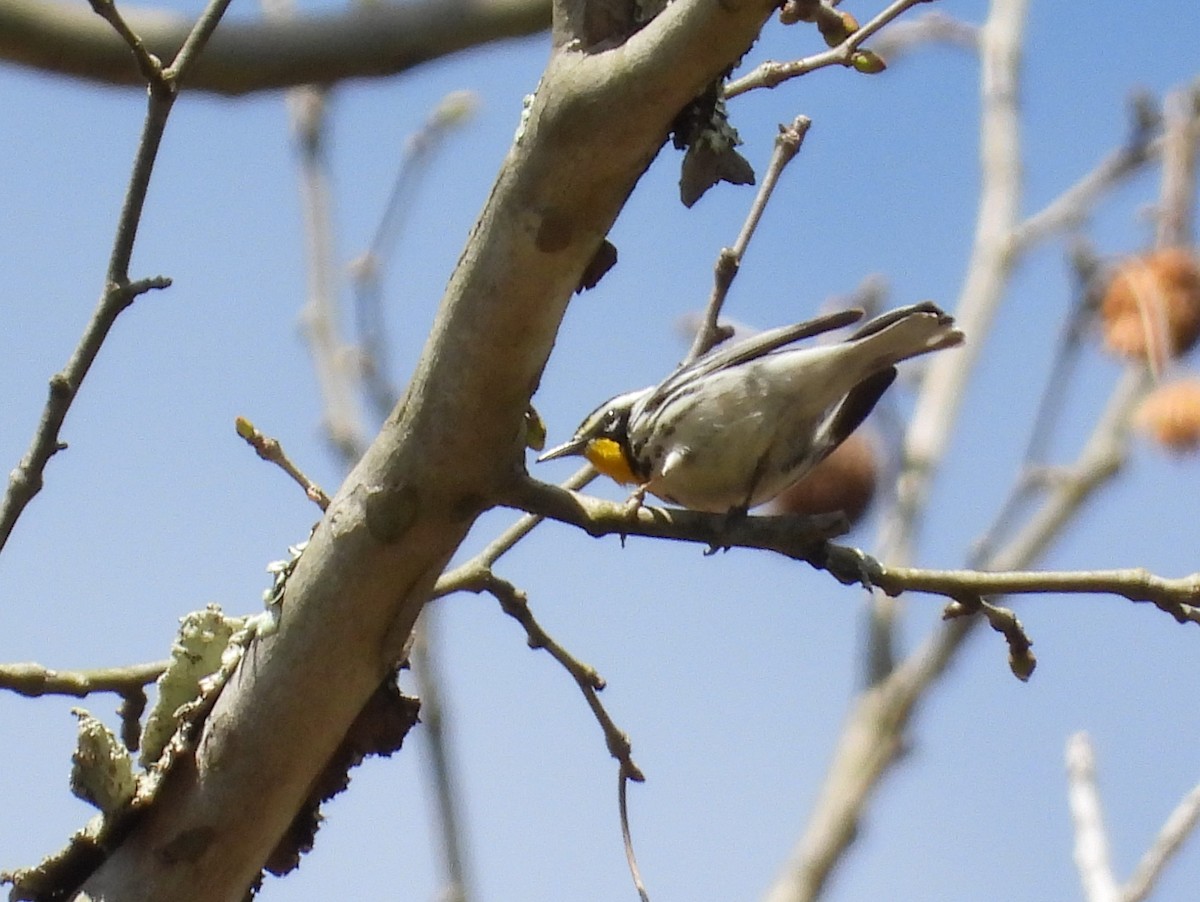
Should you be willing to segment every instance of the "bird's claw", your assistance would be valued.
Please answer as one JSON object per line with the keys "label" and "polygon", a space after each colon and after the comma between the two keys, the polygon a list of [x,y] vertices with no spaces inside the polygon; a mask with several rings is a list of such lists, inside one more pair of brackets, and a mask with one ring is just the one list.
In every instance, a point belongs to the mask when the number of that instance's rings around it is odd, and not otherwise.
{"label": "bird's claw", "polygon": [[644,505],[645,496],[647,490],[645,486],[639,486],[630,496],[623,508],[623,516],[630,521],[636,520],[639,512]]}

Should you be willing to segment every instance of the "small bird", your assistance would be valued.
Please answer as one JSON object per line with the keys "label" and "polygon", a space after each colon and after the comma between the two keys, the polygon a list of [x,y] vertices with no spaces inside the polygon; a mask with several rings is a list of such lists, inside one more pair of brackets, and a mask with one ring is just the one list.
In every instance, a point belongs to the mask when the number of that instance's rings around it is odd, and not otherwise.
{"label": "small bird", "polygon": [[869,320],[843,341],[799,348],[787,347],[795,342],[859,321],[864,311],[852,309],[764,332],[680,366],[657,385],[619,395],[602,404],[582,422],[571,439],[539,456],[538,462],[581,454],[600,472],[623,484],[637,485],[637,499],[647,491],[668,502],[699,511],[734,514],[769,501],[810,471],[861,424],[896,377],[897,362],[960,344],[964,339],[951,317],[929,301],[889,311]]}

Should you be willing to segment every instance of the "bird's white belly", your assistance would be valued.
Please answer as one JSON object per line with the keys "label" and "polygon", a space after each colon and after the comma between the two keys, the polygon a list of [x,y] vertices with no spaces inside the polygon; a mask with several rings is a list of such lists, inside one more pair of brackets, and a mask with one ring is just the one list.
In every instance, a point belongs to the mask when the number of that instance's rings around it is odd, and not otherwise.
{"label": "bird's white belly", "polygon": [[793,483],[798,476],[785,470],[785,455],[792,443],[781,439],[780,431],[809,430],[812,424],[800,423],[788,416],[782,423],[777,411],[766,413],[762,397],[765,386],[757,379],[744,372],[721,391],[707,394],[702,399],[694,399],[685,421],[673,433],[656,424],[659,453],[653,456],[647,490],[664,500],[696,510],[722,513],[741,506],[751,507],[766,502]]}

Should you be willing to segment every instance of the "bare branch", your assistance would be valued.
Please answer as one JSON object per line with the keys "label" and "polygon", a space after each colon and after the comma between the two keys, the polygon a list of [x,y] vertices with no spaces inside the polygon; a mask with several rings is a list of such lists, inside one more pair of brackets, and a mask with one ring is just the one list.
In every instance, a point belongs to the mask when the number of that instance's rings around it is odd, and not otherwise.
{"label": "bare branch", "polygon": [[943,610],[943,619],[948,620],[971,614],[981,614],[993,629],[1003,635],[1009,647],[1009,664],[1012,671],[1020,680],[1027,681],[1036,667],[1036,656],[1031,652],[1032,643],[1019,619],[1011,609],[995,605],[978,595],[960,595]]}
{"label": "bare branch", "polygon": [[1077,733],[1068,739],[1066,751],[1069,805],[1075,830],[1074,856],[1087,902],[1117,902],[1120,898],[1112,870],[1107,835],[1103,821],[1102,808],[1096,783],[1095,760],[1090,741],[1085,733]]}
{"label": "bare branch", "polygon": [[177,88],[178,84],[192,70],[216,29],[232,0],[210,0],[193,27],[188,32],[185,40],[164,75]]}
{"label": "bare branch", "polygon": [[939,11],[932,11],[917,18],[910,18],[893,23],[884,31],[872,45],[873,49],[891,63],[899,56],[933,44],[938,44],[975,52],[979,50],[979,28]]}
{"label": "bare branch", "polygon": [[467,856],[463,836],[459,771],[454,765],[446,723],[443,690],[445,683],[439,666],[442,648],[438,623],[441,612],[436,605],[427,605],[423,610],[416,629],[409,659],[421,703],[421,721],[425,738],[422,745],[429,757],[429,781],[432,785],[445,884],[438,897],[443,902],[466,902],[470,898]]}
{"label": "bare branch", "polygon": [[1122,889],[1120,896],[1122,902],[1141,902],[1149,897],[1166,866],[1182,846],[1185,840],[1193,833],[1200,818],[1200,785],[1196,785],[1180,802],[1167,818],[1155,840],[1139,862],[1132,875]]}
{"label": "bare branch", "polygon": [[955,599],[960,592],[980,596],[1056,593],[1069,594],[1108,594],[1120,596],[1136,603],[1150,603],[1182,623],[1200,623],[1200,573],[1174,579],[1156,576],[1141,568],[1086,571],[1022,571],[934,570],[880,565],[878,570],[870,569],[869,574],[879,588],[893,595],[906,591],[928,592]]}
{"label": "bare branch", "polygon": [[[657,150],[679,110],[745,53],[772,12],[770,0],[716,5],[698,0],[677,0],[625,42],[624,52],[584,54],[566,46],[553,52],[526,117],[450,281],[409,390],[342,485],[290,575],[277,629],[254,644],[203,725],[190,766],[171,771],[165,791],[80,888],[94,897],[240,899],[290,823],[350,725],[408,645],[415,622],[437,579],[480,515],[500,501],[520,464],[522,424],[569,300],[584,270]],[[181,861],[171,842],[204,836]]]}
{"label": "bare branch", "polygon": [[298,155],[300,198],[304,228],[307,295],[300,313],[300,324],[315,370],[321,399],[324,430],[332,447],[348,468],[362,456],[367,440],[362,406],[356,391],[360,369],[354,349],[342,337],[338,304],[338,271],[335,249],[333,205],[326,135],[326,89],[313,85],[291,89],[286,97]]}
{"label": "bare branch", "polygon": [[394,405],[399,393],[391,381],[390,374],[387,334],[383,312],[383,277],[398,243],[401,227],[412,201],[413,193],[442,142],[453,129],[463,126],[473,117],[480,101],[472,91],[456,90],[443,97],[417,132],[406,141],[387,203],[368,247],[349,266],[354,294],[354,318],[356,324],[360,375],[366,394],[379,417],[384,418]]}
{"label": "bare branch", "polygon": [[124,696],[155,681],[166,668],[169,662],[162,661],[145,664],[87,670],[71,671],[54,670],[35,663],[0,664],[0,689],[6,689],[28,697],[38,697],[46,695],[62,695],[74,697],[84,697],[92,693],[109,692]]}
{"label": "bare branch", "polygon": [[593,667],[578,660],[542,628],[529,608],[527,596],[510,583],[493,575],[486,575],[471,590],[492,594],[499,602],[504,612],[519,622],[526,633],[529,647],[533,649],[544,649],[569,673],[583,694],[605,737],[606,745],[613,758],[619,762],[623,775],[637,782],[643,782],[645,777],[632,758],[629,738],[615,723],[600,701],[597,693],[605,688],[606,683]]}
{"label": "bare branch", "polygon": [[[475,583],[506,553],[546,518],[539,514],[527,514],[519,519],[508,529],[495,539],[473,559],[440,575],[432,594],[433,599],[458,591],[467,590],[468,586]],[[568,491],[580,491],[596,478],[598,474],[590,464],[584,466],[561,484],[561,488]]]}
{"label": "bare branch", "polygon": [[1200,81],[1188,88],[1173,92],[1164,101],[1163,176],[1157,213],[1157,227],[1156,245],[1160,248],[1190,246],[1193,240],[1193,209],[1196,185],[1197,145],[1200,141]]}
{"label": "bare branch", "polygon": [[[64,370],[51,377],[49,397],[28,450],[10,476],[7,490],[0,504],[0,550],[4,547],[21,513],[43,486],[43,474],[50,457],[67,446],[59,438],[61,427],[80,387],[116,319],[142,292],[170,285],[170,280],[158,277],[131,282],[128,270],[158,149],[176,96],[175,79],[192,58],[181,51],[167,75],[143,50],[142,42],[107,0],[96,0],[96,8],[119,33],[121,42],[132,47],[148,77],[150,87],[146,117],[114,239],[103,294]],[[230,0],[212,0],[189,34],[184,47],[191,55],[198,51],[216,26]]]}
{"label": "bare branch", "polygon": [[147,85],[162,81],[162,68],[161,61],[147,49],[139,36],[126,22],[112,0],[89,0],[94,12],[110,24],[119,37],[129,46],[133,53],[143,80]]}
{"label": "bare branch", "polygon": [[628,812],[628,785],[633,779],[623,766],[618,776],[618,804],[622,835],[627,861],[635,888],[639,895],[640,902],[649,902],[649,895],[645,887],[637,862],[631,834]]}
{"label": "bare branch", "polygon": [[1161,578],[1142,569],[1079,571],[1033,571],[937,570],[888,565],[856,548],[832,544],[828,540],[843,524],[840,517],[752,516],[732,521],[726,516],[670,508],[640,507],[633,511],[627,506],[580,495],[525,477],[507,500],[508,504],[579,527],[592,535],[644,536],[707,544],[711,548],[748,548],[774,551],[830,572],[839,582],[880,589],[892,597],[908,590],[938,595],[980,609],[980,603],[963,602],[963,598],[1013,594],[1116,594],[1138,603],[1148,602],[1181,622],[1200,623],[1200,573],[1177,579]]}
{"label": "bare branch", "polygon": [[[710,549],[739,547],[769,550],[803,561],[824,561],[827,539],[846,532],[847,524],[840,514],[821,515],[753,516],[731,519],[724,515],[642,505],[634,508],[625,503],[615,503],[572,492],[526,477],[517,481],[502,503],[579,527],[593,537],[609,535],[650,537],[704,544]],[[855,553],[838,557],[833,565],[848,583],[862,579]]]}
{"label": "bare branch", "polygon": [[736,275],[763,213],[786,166],[795,158],[811,125],[811,120],[801,114],[789,125],[780,125],[770,162],[743,226],[732,248],[722,248],[715,269],[715,285],[704,314],[684,363],[694,361],[727,337],[718,326],[718,319],[729,289]]}
{"label": "bare branch", "polygon": [[773,88],[787,80],[805,75],[814,70],[833,65],[852,66],[855,54],[863,43],[885,26],[914,6],[932,0],[895,0],[890,5],[850,35],[839,45],[804,59],[783,63],[772,61],[764,62],[745,75],[728,83],[724,90],[724,97],[732,98],[751,90],[762,88]]}
{"label": "bare branch", "polygon": [[329,507],[329,496],[314,482],[305,475],[287,456],[278,440],[264,435],[245,417],[238,417],[236,421],[237,434],[252,447],[260,458],[276,465],[304,490],[307,497],[315,503],[324,511]]}
{"label": "bare branch", "polygon": [[1061,193],[1041,210],[1027,218],[1012,230],[1011,247],[1014,254],[1023,251],[1056,232],[1073,227],[1086,218],[1092,206],[1119,184],[1141,170],[1147,163],[1162,153],[1162,140],[1144,120],[1136,106],[1132,113],[1133,122],[1129,137],[1125,144],[1105,157],[1094,169]]}
{"label": "bare branch", "polygon": [[[189,90],[235,95],[315,83],[332,84],[346,79],[390,76],[435,59],[485,43],[542,32],[549,26],[549,4],[542,0],[418,0],[414,2],[358,4],[345,11],[309,15],[289,20],[226,23],[187,77]],[[129,64],[129,46],[77,3],[36,0],[7,0],[0,4],[0,59],[40,69],[106,83],[131,86],[143,84]],[[123,17],[153,55],[170,59],[183,44],[192,24],[183,17],[160,9],[126,9]]]}

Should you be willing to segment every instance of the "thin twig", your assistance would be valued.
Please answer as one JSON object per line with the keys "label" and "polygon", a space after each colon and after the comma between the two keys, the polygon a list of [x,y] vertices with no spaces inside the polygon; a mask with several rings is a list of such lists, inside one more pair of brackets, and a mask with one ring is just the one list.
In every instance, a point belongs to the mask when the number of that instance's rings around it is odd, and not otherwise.
{"label": "thin twig", "polygon": [[[317,84],[307,84],[287,90],[285,100],[297,155],[300,201],[305,241],[306,297],[299,316],[301,331],[309,350],[322,403],[322,426],[332,448],[348,468],[361,457],[367,443],[360,401],[356,390],[361,368],[353,348],[341,338],[332,197],[326,139],[328,88]],[[260,0],[266,19],[276,22],[289,22],[296,16],[294,0]]]}
{"label": "thin twig", "polygon": [[994,630],[1002,634],[1008,644],[1010,669],[1021,681],[1027,681],[1036,667],[1036,658],[1031,649],[1032,643],[1019,619],[1011,609],[994,604],[977,595],[961,595],[944,608],[943,619],[948,620],[969,614],[981,614]]}
{"label": "thin twig", "polygon": [[1103,822],[1102,807],[1096,782],[1095,759],[1089,738],[1082,732],[1069,737],[1066,748],[1066,761],[1068,781],[1068,800],[1075,832],[1074,856],[1087,902],[1118,902],[1120,897],[1111,865],[1107,835]]}
{"label": "thin twig", "polygon": [[865,561],[867,578],[889,594],[912,591],[936,594],[957,600],[958,592],[979,596],[1037,594],[1091,594],[1120,596],[1136,603],[1150,603],[1181,623],[1200,623],[1200,572],[1182,578],[1167,578],[1155,575],[1141,568],[1082,571],[1023,571],[939,570],[878,565],[879,569],[873,569],[876,562],[854,549],[839,548],[837,553]]}
{"label": "thin twig", "polygon": [[121,693],[122,700],[117,710],[117,714],[121,722],[121,740],[130,752],[135,752],[139,750],[142,730],[141,717],[149,701],[144,686],[139,686],[125,691]]}
{"label": "thin twig", "polygon": [[184,46],[192,56],[185,56],[182,48],[171,68],[174,75],[164,74],[108,0],[95,0],[93,6],[131,47],[148,80],[150,89],[145,120],[117,227],[101,298],[65,368],[50,378],[49,395],[28,450],[10,476],[7,490],[0,504],[0,550],[6,544],[23,510],[43,487],[45,468],[53,455],[67,446],[60,438],[61,427],[84,380],[118,316],[143,292],[169,287],[171,281],[160,276],[131,282],[128,270],[154,165],[168,118],[177,94],[174,80],[204,44],[231,0],[212,0],[194,26]]}
{"label": "thin twig", "polygon": [[6,689],[28,697],[40,697],[46,695],[61,695],[80,698],[94,693],[109,692],[124,695],[136,691],[153,682],[165,671],[169,662],[161,661],[137,665],[86,670],[56,670],[34,663],[0,664],[0,689]]}
{"label": "thin twig", "polygon": [[1174,91],[1166,98],[1163,107],[1163,176],[1156,219],[1157,225],[1156,245],[1160,248],[1191,246],[1193,239],[1194,203],[1196,184],[1197,144],[1200,140],[1200,82],[1186,88]]}
{"label": "thin twig", "polygon": [[640,902],[650,902],[649,895],[647,891],[637,863],[635,850],[633,845],[628,812],[627,790],[629,784],[633,779],[622,765],[618,775],[618,800],[621,829],[627,862],[635,888],[639,895]]}
{"label": "thin twig", "polygon": [[398,240],[409,196],[440,143],[452,129],[465,125],[474,115],[480,103],[478,95],[469,90],[455,90],[444,96],[435,107],[419,130],[408,138],[389,198],[373,236],[364,255],[371,258],[379,269],[383,269]]}
{"label": "thin twig", "polygon": [[1200,818],[1200,785],[1197,785],[1184,797],[1168,817],[1155,839],[1138,864],[1130,878],[1122,888],[1120,896],[1122,902],[1143,902],[1150,894],[1165,868],[1195,829]]}
{"label": "thin twig", "polygon": [[1131,109],[1131,124],[1129,137],[1124,145],[1111,152],[1090,171],[1061,193],[1040,210],[1026,218],[1012,229],[1009,246],[1013,254],[1019,253],[1061,231],[1075,226],[1086,218],[1092,208],[1118,185],[1140,171],[1163,152],[1163,142],[1152,118],[1145,116],[1139,101]]}
{"label": "thin twig", "polygon": [[905,469],[898,480],[896,509],[882,527],[879,542],[884,558],[902,563],[912,559],[912,540],[935,472],[942,459],[965,392],[966,383],[979,358],[987,332],[999,306],[1012,267],[1011,232],[1016,223],[1021,189],[1017,105],[1019,94],[1019,59],[1026,0],[1008,0],[994,3],[991,17],[983,30],[983,65],[981,142],[982,186],[971,259],[955,313],[956,323],[970,339],[954,355],[938,355],[928,365],[905,441]]}
{"label": "thin twig", "polygon": [[427,737],[422,745],[432,759],[429,769],[433,786],[446,885],[439,895],[440,902],[466,902],[470,898],[467,860],[460,815],[461,803],[457,789],[456,771],[451,755],[451,744],[446,730],[445,705],[441,690],[445,684],[438,666],[440,644],[438,626],[439,609],[434,605],[426,605],[421,613],[409,659],[421,702],[421,721]]}
{"label": "thin twig", "polygon": [[193,67],[196,61],[211,37],[232,0],[210,0],[170,65],[164,73],[165,77],[172,82],[177,90],[179,84]]}
{"label": "thin twig", "polygon": [[141,38],[127,23],[112,0],[89,0],[92,10],[110,24],[124,42],[129,46],[133,53],[143,80],[148,84],[160,83],[163,79],[163,68],[160,60],[148,50]]}
{"label": "thin twig", "polygon": [[811,125],[811,119],[801,114],[789,125],[780,125],[768,167],[740,232],[732,247],[721,249],[714,271],[714,287],[704,315],[685,360],[685,364],[696,360],[729,335],[718,326],[718,319],[726,297],[765,209],[785,168],[796,156]]}
{"label": "thin twig", "polygon": [[764,62],[744,76],[728,83],[724,90],[725,98],[731,98],[755,89],[772,88],[787,80],[805,75],[814,70],[833,65],[851,66],[854,55],[865,41],[889,23],[914,6],[932,0],[896,0],[849,36],[838,46],[806,58],[784,63],[773,61]]}
{"label": "thin twig", "polygon": [[1060,332],[1060,337],[1055,346],[1050,370],[1045,381],[1045,386],[1034,415],[1029,439],[1022,457],[1022,469],[1027,472],[1032,468],[1043,466],[1055,425],[1061,422],[1062,406],[1075,364],[1093,323],[1095,311],[1093,304],[1096,281],[1101,265],[1095,255],[1082,239],[1076,239],[1071,254],[1071,269],[1075,279],[1075,297]]}
{"label": "thin twig", "polygon": [[[538,514],[528,514],[520,518],[472,559],[442,574],[435,586],[430,598],[439,598],[457,591],[475,590],[468,588],[478,583],[480,575],[489,571],[499,558],[506,553],[546,518]],[[561,484],[561,488],[570,491],[580,491],[599,475],[589,464],[584,466]]]}
{"label": "thin twig", "polygon": [[380,419],[389,414],[397,399],[398,393],[390,378],[387,332],[383,312],[383,278],[399,240],[401,230],[415,190],[440,144],[450,131],[470,120],[479,104],[478,96],[471,91],[455,90],[443,97],[419,130],[406,141],[389,197],[369,245],[349,266],[354,294],[354,308],[364,391]]}
{"label": "thin twig", "polygon": [[479,581],[473,591],[487,592],[496,597],[505,613],[517,620],[525,630],[529,646],[534,649],[544,649],[569,673],[583,694],[587,703],[603,732],[609,753],[620,765],[623,778],[644,783],[644,774],[632,759],[630,739],[615,723],[599,699],[598,692],[605,687],[605,682],[595,669],[577,659],[546,632],[537,621],[528,605],[527,597],[512,584],[493,575],[485,575]]}
{"label": "thin twig", "polygon": [[264,435],[246,418],[239,416],[236,420],[236,433],[253,448],[260,458],[276,465],[281,469],[304,490],[308,498],[319,506],[322,511],[326,511],[330,503],[330,499],[323,489],[303,473],[287,456],[278,440]]}
{"label": "thin twig", "polygon": [[362,454],[367,444],[360,400],[355,391],[360,368],[353,349],[341,336],[337,300],[337,283],[329,166],[326,154],[326,94],[320,87],[290,89],[286,97],[298,151],[300,191],[306,243],[307,297],[300,315],[301,329],[308,345],[322,399],[323,425],[333,448],[344,461],[353,464]]}
{"label": "thin twig", "polygon": [[[987,559],[1021,507],[1049,484],[1043,458],[1056,426],[1061,423],[1060,408],[1070,381],[1069,377],[1092,322],[1097,301],[1094,292],[1101,279],[1101,262],[1082,236],[1074,236],[1069,256],[1074,277],[1076,298],[1056,344],[1051,369],[1046,379],[1022,462],[1021,473],[982,537],[976,543],[970,559],[975,562]],[[1030,217],[1013,230],[1014,253],[1050,236],[1056,230],[1067,229],[1085,220],[1092,207],[1121,180],[1140,170],[1157,155],[1162,145],[1161,136],[1155,138],[1155,124],[1161,118],[1148,112],[1144,99],[1131,104],[1130,138],[1124,146],[1111,154],[1087,175],[1063,192],[1040,212]]]}
{"label": "thin twig", "polygon": [[871,47],[891,64],[902,54],[934,44],[938,44],[976,52],[979,48],[979,28],[973,24],[967,23],[939,11],[932,11],[922,16],[892,23],[879,37]]}

